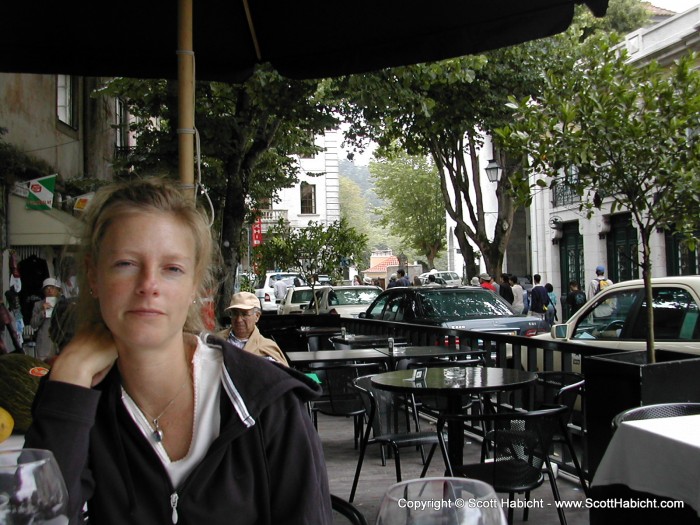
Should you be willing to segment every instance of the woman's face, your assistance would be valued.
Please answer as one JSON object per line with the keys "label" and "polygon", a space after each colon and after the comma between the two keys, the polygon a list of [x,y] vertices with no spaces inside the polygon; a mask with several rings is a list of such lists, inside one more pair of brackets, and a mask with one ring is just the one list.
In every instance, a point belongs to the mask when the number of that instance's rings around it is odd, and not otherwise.
{"label": "woman's face", "polygon": [[192,230],[169,214],[153,212],[134,212],[121,215],[107,228],[99,250],[98,260],[91,266],[88,276],[93,296],[99,301],[102,318],[114,337],[118,348],[140,348],[149,349],[165,347],[174,342],[182,340],[182,331],[191,304],[195,299],[198,281],[195,275],[195,243]]}

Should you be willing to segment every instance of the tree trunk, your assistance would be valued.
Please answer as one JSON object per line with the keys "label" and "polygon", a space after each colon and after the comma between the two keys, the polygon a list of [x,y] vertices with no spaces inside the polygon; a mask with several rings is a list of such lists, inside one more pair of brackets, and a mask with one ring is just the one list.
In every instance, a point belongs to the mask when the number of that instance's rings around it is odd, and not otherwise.
{"label": "tree trunk", "polygon": [[651,229],[639,226],[638,225],[642,241],[642,271],[645,293],[645,300],[647,307],[647,324],[648,328],[646,332],[646,347],[648,363],[656,363],[655,348],[654,313],[653,304],[653,292],[651,280],[651,262],[650,243]]}

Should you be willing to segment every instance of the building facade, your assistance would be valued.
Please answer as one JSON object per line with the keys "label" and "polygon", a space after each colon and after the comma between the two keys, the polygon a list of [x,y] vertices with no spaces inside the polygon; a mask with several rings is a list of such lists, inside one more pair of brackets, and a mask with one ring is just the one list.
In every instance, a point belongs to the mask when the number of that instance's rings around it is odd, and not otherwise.
{"label": "building facade", "polygon": [[[630,213],[621,208],[611,212],[611,199],[604,199],[601,207],[589,220],[578,210],[579,198],[563,184],[556,184],[550,189],[544,190],[533,196],[530,214],[532,246],[531,256],[533,272],[542,274],[543,282],[550,282],[558,295],[565,294],[570,280],[578,280],[584,290],[594,276],[597,265],[605,266],[607,277],[616,282],[642,277],[638,264],[641,259],[639,238]],[[655,59],[663,66],[669,66],[688,51],[700,51],[700,5],[627,35],[624,42],[632,63],[643,64]],[[659,277],[669,275],[695,274],[699,272],[698,252],[688,252],[666,232],[656,230],[651,241],[652,261],[652,277]]]}
{"label": "building facade", "polygon": [[[542,283],[550,282],[558,296],[567,293],[569,280],[578,280],[584,288],[595,275],[595,268],[600,265],[605,267],[607,275],[615,282],[642,277],[637,262],[641,259],[638,237],[629,212],[618,210],[611,214],[611,200],[604,200],[601,208],[589,219],[578,210],[580,198],[564,184],[556,184],[551,188],[536,192],[528,209],[520,210],[514,219],[513,230],[502,270],[521,276],[531,276],[538,272],[542,277]],[[666,66],[688,51],[700,51],[700,5],[681,13],[664,17],[659,22],[626,35],[624,43],[629,53],[631,62],[643,64],[653,59]],[[668,275],[693,274],[700,272],[697,250],[691,254],[667,233],[656,232],[652,241],[652,275],[656,277]],[[449,270],[461,272],[464,264],[453,233],[454,223],[447,217]],[[482,188],[487,222],[493,215],[488,212],[496,209],[495,185],[482,173]],[[479,158],[480,169],[484,171],[492,150],[487,136]],[[481,260],[481,271],[486,270]]]}

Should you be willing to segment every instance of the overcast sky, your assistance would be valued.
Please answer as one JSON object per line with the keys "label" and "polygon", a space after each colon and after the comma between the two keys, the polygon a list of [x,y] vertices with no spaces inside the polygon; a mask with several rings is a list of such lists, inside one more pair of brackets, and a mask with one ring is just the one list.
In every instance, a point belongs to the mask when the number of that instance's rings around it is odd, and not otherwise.
{"label": "overcast sky", "polygon": [[699,4],[700,2],[699,0],[651,0],[652,4],[658,7],[664,8],[678,13],[683,12],[694,6]]}

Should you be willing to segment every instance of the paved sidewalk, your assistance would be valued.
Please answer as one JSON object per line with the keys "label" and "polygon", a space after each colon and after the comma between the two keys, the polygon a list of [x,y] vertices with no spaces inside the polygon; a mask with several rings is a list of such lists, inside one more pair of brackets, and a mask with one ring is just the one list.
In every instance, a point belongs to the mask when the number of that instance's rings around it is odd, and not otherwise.
{"label": "paved sidewalk", "polygon": [[[319,433],[323,443],[330,483],[331,493],[348,500],[359,454],[354,448],[352,436],[353,428],[352,418],[332,417],[319,414],[318,419]],[[395,471],[393,458],[389,459],[386,466],[382,467],[377,446],[372,446],[368,451],[363,467],[354,503],[364,515],[370,525],[374,524],[382,497],[386,489],[395,483]],[[559,520],[549,483],[546,479],[544,484],[532,493],[531,500],[541,508],[531,508],[528,521],[523,521],[522,509],[515,509],[514,523],[538,525],[559,525]],[[578,482],[566,474],[559,474],[557,481],[562,500],[566,502],[584,502],[585,496]],[[411,449],[402,449],[401,454],[402,473],[404,480],[419,477],[422,466],[419,452]],[[585,509],[566,509],[565,513],[568,525],[589,525],[589,511]],[[444,475],[444,464],[438,450],[427,475],[437,477]],[[465,461],[479,461],[480,442],[474,441],[465,447]],[[347,523],[338,518],[337,524]],[[523,495],[519,495],[519,500],[524,501]],[[425,421],[423,426],[427,428],[429,424]],[[507,499],[507,494],[499,495]]]}

